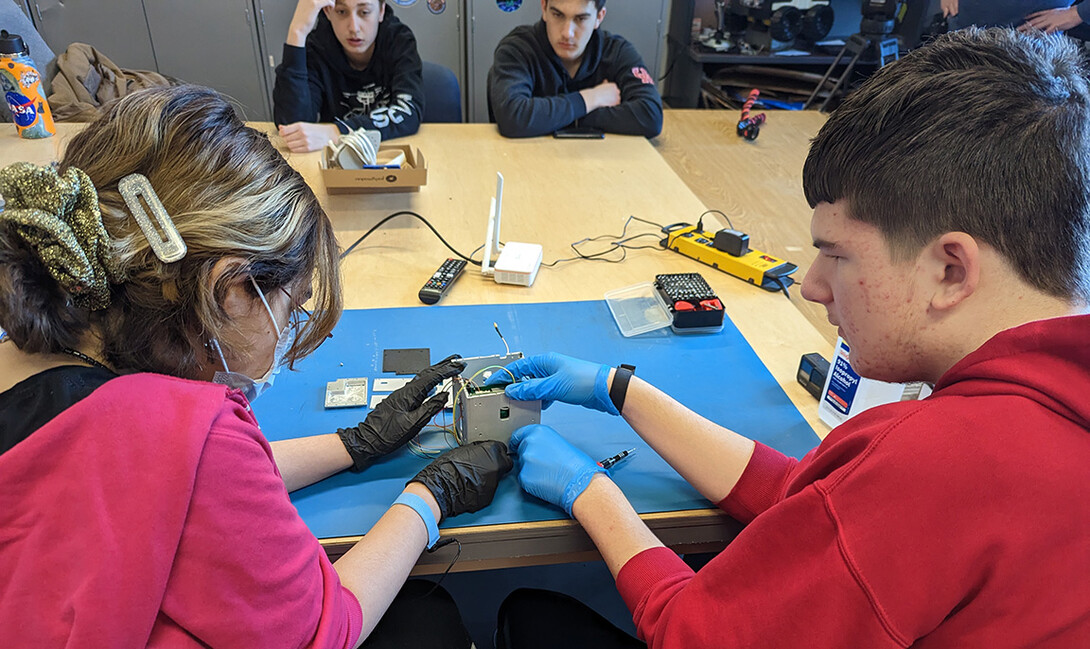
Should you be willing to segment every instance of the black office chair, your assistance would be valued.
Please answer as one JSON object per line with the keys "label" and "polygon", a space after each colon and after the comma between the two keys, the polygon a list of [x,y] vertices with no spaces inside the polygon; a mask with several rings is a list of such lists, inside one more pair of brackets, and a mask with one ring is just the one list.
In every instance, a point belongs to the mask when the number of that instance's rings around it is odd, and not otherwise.
{"label": "black office chair", "polygon": [[456,75],[448,68],[439,64],[423,61],[422,66],[422,71],[425,107],[423,117],[423,122],[437,123],[462,123],[462,108],[460,87]]}

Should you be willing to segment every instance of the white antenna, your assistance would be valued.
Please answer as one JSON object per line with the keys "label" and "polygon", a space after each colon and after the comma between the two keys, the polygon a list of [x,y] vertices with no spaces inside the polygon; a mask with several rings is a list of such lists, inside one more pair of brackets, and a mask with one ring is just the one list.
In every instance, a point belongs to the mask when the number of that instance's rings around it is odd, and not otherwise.
{"label": "white antenna", "polygon": [[500,238],[500,224],[502,204],[503,175],[497,171],[497,186],[496,195],[491,198],[489,215],[486,230],[486,235],[482,260],[481,271],[483,275],[492,275],[494,271],[491,266],[493,256],[499,254],[500,250],[499,242]]}
{"label": "white antenna", "polygon": [[497,184],[495,196],[495,218],[494,243],[493,252],[498,255],[501,249],[500,246],[501,236],[500,232],[502,205],[502,199],[504,180],[502,173],[497,172]]}

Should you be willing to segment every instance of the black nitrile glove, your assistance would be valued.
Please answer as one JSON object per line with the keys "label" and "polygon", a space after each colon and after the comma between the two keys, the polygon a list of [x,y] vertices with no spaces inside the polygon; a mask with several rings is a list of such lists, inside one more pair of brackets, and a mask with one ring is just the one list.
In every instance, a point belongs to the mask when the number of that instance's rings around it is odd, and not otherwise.
{"label": "black nitrile glove", "polygon": [[432,494],[438,503],[444,519],[466,512],[477,512],[492,501],[501,478],[512,468],[513,463],[504,443],[496,441],[478,441],[445,452],[417,474],[411,482],[421,482]]}
{"label": "black nitrile glove", "polygon": [[443,409],[448,397],[447,393],[441,393],[425,401],[429,393],[443,380],[461,372],[464,367],[459,355],[452,355],[442,361],[424,369],[406,385],[392,393],[369,414],[363,422],[352,428],[338,429],[337,433],[353,460],[354,466],[350,469],[355,472],[363,471],[377,458],[395,451],[417,435],[430,419]]}

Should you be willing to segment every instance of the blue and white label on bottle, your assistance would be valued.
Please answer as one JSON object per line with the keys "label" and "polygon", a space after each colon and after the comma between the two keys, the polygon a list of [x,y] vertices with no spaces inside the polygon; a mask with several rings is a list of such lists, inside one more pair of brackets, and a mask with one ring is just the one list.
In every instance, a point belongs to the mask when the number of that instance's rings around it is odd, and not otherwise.
{"label": "blue and white label on bottle", "polygon": [[860,377],[849,364],[848,357],[849,349],[846,343],[841,342],[837,349],[830,373],[828,388],[823,396],[825,403],[841,414],[847,415],[850,410],[860,383]]}
{"label": "blue and white label on bottle", "polygon": [[28,127],[34,123],[37,117],[37,112],[31,99],[19,93],[10,91],[4,94],[8,104],[14,121],[17,125],[24,128]]}
{"label": "blue and white label on bottle", "polygon": [[518,10],[522,4],[522,0],[497,0],[497,5],[501,11],[510,13]]}

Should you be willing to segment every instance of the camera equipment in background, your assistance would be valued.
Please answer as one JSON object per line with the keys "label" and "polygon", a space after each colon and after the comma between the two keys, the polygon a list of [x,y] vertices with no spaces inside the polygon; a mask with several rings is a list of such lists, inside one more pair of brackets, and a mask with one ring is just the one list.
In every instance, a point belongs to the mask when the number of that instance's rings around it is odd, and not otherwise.
{"label": "camera equipment in background", "polygon": [[744,36],[743,52],[747,50],[753,53],[766,52],[794,47],[807,47],[827,36],[833,25],[834,13],[828,2],[815,2],[811,0],[735,0],[746,10],[747,26]]}
{"label": "camera equipment in background", "polygon": [[809,47],[826,36],[832,28],[834,17],[832,8],[826,0],[715,0],[716,30],[700,40],[701,44],[714,51],[728,53],[758,54],[795,47]]}
{"label": "camera equipment in background", "polygon": [[[861,6],[862,17],[860,25],[860,32],[852,35],[841,49],[804,105],[804,109],[811,107],[823,92],[828,91],[819,109],[823,112],[827,109],[831,101],[845,91],[856,64],[863,55],[872,53],[879,68],[899,59],[899,39],[892,34],[904,7],[902,0],[864,0]],[[845,67],[838,77],[832,77],[846,56],[850,56]]]}

